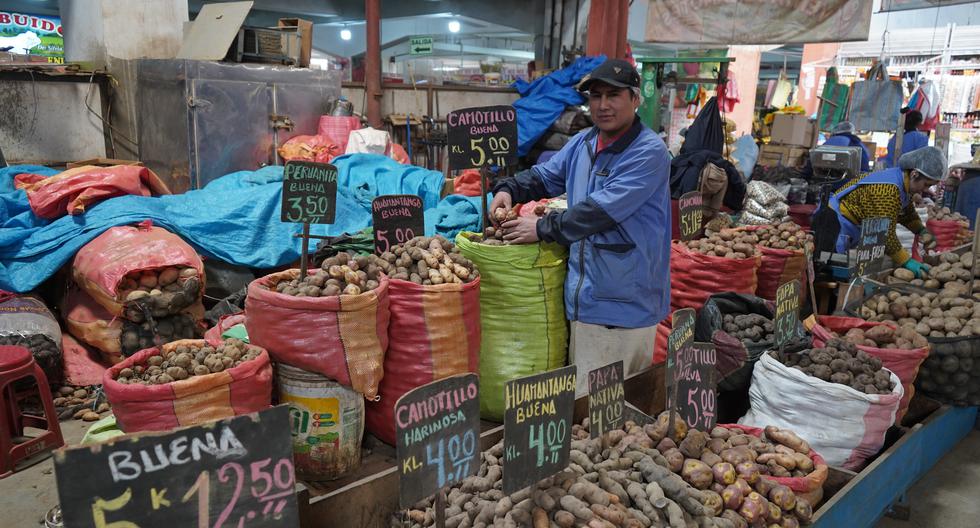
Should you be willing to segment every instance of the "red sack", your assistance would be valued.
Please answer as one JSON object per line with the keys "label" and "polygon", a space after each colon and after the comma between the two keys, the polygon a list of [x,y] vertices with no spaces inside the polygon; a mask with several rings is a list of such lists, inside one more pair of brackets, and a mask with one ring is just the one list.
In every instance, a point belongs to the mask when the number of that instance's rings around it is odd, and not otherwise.
{"label": "red sack", "polygon": [[[789,487],[797,497],[805,499],[814,509],[823,497],[823,486],[829,474],[829,466],[819,454],[811,450],[809,456],[814,465],[814,470],[805,477],[777,477],[766,475],[764,479]],[[764,433],[764,429],[736,424],[718,424],[719,427],[738,430],[761,438]]]}
{"label": "red sack", "polygon": [[[872,356],[879,358],[885,368],[891,371],[900,379],[905,391],[898,408],[895,421],[899,424],[907,411],[911,399],[915,392],[913,383],[918,373],[919,368],[928,356],[930,351],[930,347],[909,350],[903,349],[889,349],[858,345],[857,348]],[[838,316],[817,316],[817,324],[811,329],[814,339],[814,346],[821,347],[832,337],[831,331],[842,337],[849,329],[856,328],[865,330],[888,323],[872,322],[857,318]]]}
{"label": "red sack", "polygon": [[291,138],[278,148],[278,152],[284,161],[309,161],[321,163],[328,163],[345,152],[338,145],[325,136],[315,135],[299,135]]}
{"label": "red sack", "polygon": [[392,143],[389,155],[392,159],[399,163],[407,165],[411,165],[411,160],[408,155],[404,147],[397,143]]}
{"label": "red sack", "polygon": [[345,153],[349,137],[351,131],[360,129],[361,125],[360,118],[355,116],[344,116],[322,115],[319,120],[317,135],[326,137],[338,146],[339,153]]}
{"label": "red sack", "polygon": [[466,196],[480,196],[482,191],[480,180],[480,174],[478,170],[474,169],[468,169],[461,172],[461,174],[454,179],[454,193]]}
{"label": "red sack", "polygon": [[657,325],[654,347],[653,361],[652,364],[662,363],[666,361],[668,337],[672,329],[671,319],[669,317]]}
{"label": "red sack", "polygon": [[[167,431],[178,427],[201,424],[216,420],[263,410],[271,405],[273,371],[268,353],[264,350],[254,359],[220,372],[159,385],[121,384],[114,379],[123,368],[144,364],[149,357],[160,354],[160,349],[153,347],[139,352],[107,370],[102,378],[103,388],[119,426],[126,433],[145,431]],[[161,346],[166,353],[180,345],[204,346],[205,340],[178,340]]]}
{"label": "red sack", "polygon": [[937,247],[932,251],[939,252],[945,252],[961,245],[969,243],[972,236],[971,232],[968,228],[968,224],[953,220],[936,220],[928,219],[926,225],[927,229],[936,237]]}
{"label": "red sack", "polygon": [[296,297],[277,293],[273,288],[282,280],[293,280],[299,276],[299,269],[292,269],[258,278],[248,285],[245,313],[250,342],[266,349],[275,360],[305,370],[321,374],[357,391],[371,401],[377,397],[379,383],[383,375],[383,359],[388,348],[389,308],[389,279],[382,275],[379,288],[356,295],[341,295],[333,297]]}
{"label": "red sack", "polygon": [[223,341],[222,334],[227,330],[232,327],[245,322],[245,314],[242,312],[221,317],[216,325],[205,332],[204,339],[213,346],[217,346]]}
{"label": "red sack", "polygon": [[120,284],[129,273],[140,271],[155,271],[170,267],[193,268],[197,270],[200,284],[199,293],[196,299],[188,299],[186,307],[200,300],[205,288],[204,266],[202,260],[195,250],[178,236],[162,228],[155,227],[148,220],[136,226],[124,226],[112,227],[81,248],[76,255],[72,265],[72,275],[75,282],[113,315],[120,316],[125,312],[119,289]]}
{"label": "red sack", "polygon": [[468,283],[424,286],[396,279],[390,281],[388,294],[390,303],[389,345],[384,360],[384,371],[392,374],[382,378],[379,389],[380,401],[368,401],[366,409],[366,424],[369,431],[386,443],[395,445],[394,408],[397,400],[410,390],[439,379],[468,372],[479,373],[479,357],[481,342],[480,303],[480,279]]}
{"label": "red sack", "polygon": [[74,386],[100,385],[108,364],[104,362],[97,351],[93,351],[70,335],[66,333],[62,335],[63,367],[63,374],[66,384]]}
{"label": "red sack", "polygon": [[26,191],[30,206],[36,216],[48,219],[58,218],[66,214],[75,215],[84,213],[86,207],[113,197],[128,195],[147,196],[170,195],[170,191],[160,178],[148,168],[134,165],[119,165],[108,167],[86,166],[72,168],[53,176],[46,178],[39,175],[24,173],[15,177],[15,187]]}
{"label": "red sack", "polygon": [[755,294],[758,286],[757,271],[761,264],[761,256],[744,259],[735,259],[704,255],[690,250],[675,240],[671,246],[670,270],[671,288],[671,307],[672,311],[684,308],[700,309],[709,296],[715,293],[728,292]]}
{"label": "red sack", "polygon": [[[777,249],[758,244],[756,248],[761,254],[761,260],[757,275],[758,284],[755,296],[774,302],[777,288],[781,285],[796,279],[800,279],[801,285],[805,284],[806,258],[804,250]],[[754,231],[763,226],[750,226],[734,230]],[[801,303],[804,291],[801,286]]]}

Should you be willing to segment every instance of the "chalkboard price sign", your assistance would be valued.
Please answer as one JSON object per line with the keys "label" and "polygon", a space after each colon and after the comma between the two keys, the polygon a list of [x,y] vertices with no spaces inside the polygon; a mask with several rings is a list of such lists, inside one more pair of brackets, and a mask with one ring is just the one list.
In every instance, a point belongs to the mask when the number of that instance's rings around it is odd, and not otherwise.
{"label": "chalkboard price sign", "polygon": [[414,195],[385,195],[375,198],[372,202],[372,213],[375,242],[375,253],[380,254],[390,250],[394,246],[412,239],[417,236],[423,236],[425,227],[423,203],[421,197]]}
{"label": "chalkboard price sign", "polygon": [[777,347],[781,347],[792,338],[798,325],[800,304],[801,285],[799,280],[795,279],[778,287],[775,300],[776,307],[775,311],[774,330],[775,343]]}
{"label": "chalkboard price sign", "polygon": [[480,464],[480,447],[479,443],[480,425],[479,380],[476,374],[463,374],[435,381],[408,392],[397,401],[394,410],[397,458],[400,471],[400,505],[407,508],[439,491],[443,487],[452,485],[478,472]]}
{"label": "chalkboard price sign", "polygon": [[292,528],[299,525],[288,407],[280,407],[162,434],[133,435],[110,440],[104,444],[64,449],[56,452],[54,462],[64,525],[72,528],[219,527],[261,528],[270,527]]}
{"label": "chalkboard price sign", "polygon": [[681,240],[686,241],[696,238],[701,231],[703,218],[703,198],[701,193],[697,191],[692,191],[680,196],[678,204]]}
{"label": "chalkboard price sign", "polygon": [[862,220],[860,238],[856,247],[855,270],[855,275],[861,277],[879,270],[883,261],[885,253],[885,242],[892,220],[884,216]]}
{"label": "chalkboard price sign", "polygon": [[515,165],[517,161],[517,148],[518,144],[517,131],[516,112],[511,105],[468,108],[450,112],[447,116],[447,127],[449,155],[449,169],[458,170],[481,167],[492,164],[502,167]]}
{"label": "chalkboard price sign", "polygon": [[667,360],[666,377],[667,397],[666,408],[670,411],[668,430],[672,438],[676,430],[674,426],[677,415],[676,411],[679,396],[677,379],[678,371],[677,361],[681,351],[690,347],[693,342],[694,335],[695,311],[689,307],[672,312],[672,332],[668,335],[667,350]]}
{"label": "chalkboard price sign", "polygon": [[576,367],[572,365],[566,367],[509,381],[505,389],[504,446],[503,493],[509,495],[563,470],[568,466],[576,386]]}
{"label": "chalkboard price sign", "polygon": [[596,438],[614,429],[620,428],[624,422],[625,394],[623,383],[623,361],[619,361],[590,371],[588,375],[590,431],[591,438]]}
{"label": "chalkboard price sign", "polygon": [[677,357],[676,375],[678,399],[677,410],[679,417],[691,428],[709,431],[714,427],[717,419],[717,394],[716,353],[714,345],[703,343],[692,343],[691,345],[680,350]]}
{"label": "chalkboard price sign", "polygon": [[281,221],[293,223],[324,224],[331,224],[335,221],[337,186],[337,168],[329,164],[301,161],[287,161],[284,168],[281,214]]}

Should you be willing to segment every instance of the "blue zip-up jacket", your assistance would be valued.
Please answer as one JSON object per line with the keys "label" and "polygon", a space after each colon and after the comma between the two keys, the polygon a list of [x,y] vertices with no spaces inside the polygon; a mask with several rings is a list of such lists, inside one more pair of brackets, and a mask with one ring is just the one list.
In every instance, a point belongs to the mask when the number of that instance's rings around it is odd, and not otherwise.
{"label": "blue zip-up jacket", "polygon": [[670,208],[669,187],[670,160],[665,142],[637,119],[622,137],[596,154],[597,128],[586,130],[573,137],[558,153],[546,162],[498,183],[494,190],[509,192],[516,204],[567,193],[568,210],[550,214],[538,221],[537,233],[540,240],[558,242],[571,248],[565,288],[565,307],[568,320],[615,327],[636,328],[656,325],[667,316],[669,309]]}
{"label": "blue zip-up jacket", "polygon": [[902,155],[919,149],[928,146],[929,135],[917,130],[904,132],[902,150],[896,157],[894,151],[896,140],[896,136],[892,135],[887,144],[887,153],[885,159],[885,168],[895,167],[897,163],[897,159]]}

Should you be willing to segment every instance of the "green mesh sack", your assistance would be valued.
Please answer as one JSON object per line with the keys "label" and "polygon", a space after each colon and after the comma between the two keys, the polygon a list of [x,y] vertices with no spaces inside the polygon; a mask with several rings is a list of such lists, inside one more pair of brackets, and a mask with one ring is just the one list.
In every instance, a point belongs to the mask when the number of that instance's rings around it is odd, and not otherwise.
{"label": "green mesh sack", "polygon": [[473,233],[459,233],[455,241],[462,254],[477,265],[481,279],[480,303],[482,336],[480,362],[481,417],[501,422],[504,414],[504,390],[506,381],[564,366],[567,359],[568,330],[563,301],[563,288],[566,272],[567,248],[551,243],[493,246],[472,242]]}

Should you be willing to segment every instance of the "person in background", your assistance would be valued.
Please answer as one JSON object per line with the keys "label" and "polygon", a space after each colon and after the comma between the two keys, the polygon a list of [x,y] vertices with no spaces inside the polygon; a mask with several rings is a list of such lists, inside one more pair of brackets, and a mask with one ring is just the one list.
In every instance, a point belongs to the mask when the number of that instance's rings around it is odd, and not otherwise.
{"label": "person in background", "polygon": [[586,94],[595,126],[576,135],[550,160],[496,184],[490,211],[567,193],[568,209],[541,217],[523,217],[502,223],[505,241],[513,243],[555,242],[570,248],[564,294],[566,316],[570,321],[570,363],[577,365],[577,394],[587,393],[588,371],[622,359],[627,376],[651,364],[657,324],[668,315],[670,294],[669,264],[671,223],[668,182],[671,163],[666,146],[657,134],[642,124],[635,112],[640,104],[640,76],[631,64],[625,60],[608,59],[583,79],[578,88]]}
{"label": "person in background", "polygon": [[922,223],[914,207],[913,196],[940,182],[945,178],[947,162],[939,148],[927,146],[899,157],[898,167],[878,171],[849,181],[829,199],[829,207],[837,213],[840,226],[836,247],[837,253],[845,253],[859,244],[862,220],[887,216],[891,221],[885,245],[885,251],[895,264],[911,271],[920,279],[929,267],[911,257],[901,244],[896,234],[896,224],[900,223],[912,232],[918,234],[922,243],[928,248],[935,247],[935,238]]}
{"label": "person in background", "polygon": [[929,137],[928,134],[917,130],[917,127],[921,125],[923,121],[923,116],[919,111],[911,110],[906,107],[901,110],[905,115],[904,132],[902,148],[902,152],[895,153],[896,134],[889,139],[887,146],[887,152],[884,162],[887,169],[895,166],[895,160],[901,158],[901,156],[927,146]]}
{"label": "person in background", "polygon": [[855,127],[850,121],[842,121],[835,126],[831,133],[832,135],[825,141],[824,145],[847,147],[859,147],[862,149],[861,154],[861,172],[867,172],[871,170],[870,159],[870,154],[862,140],[855,135]]}

